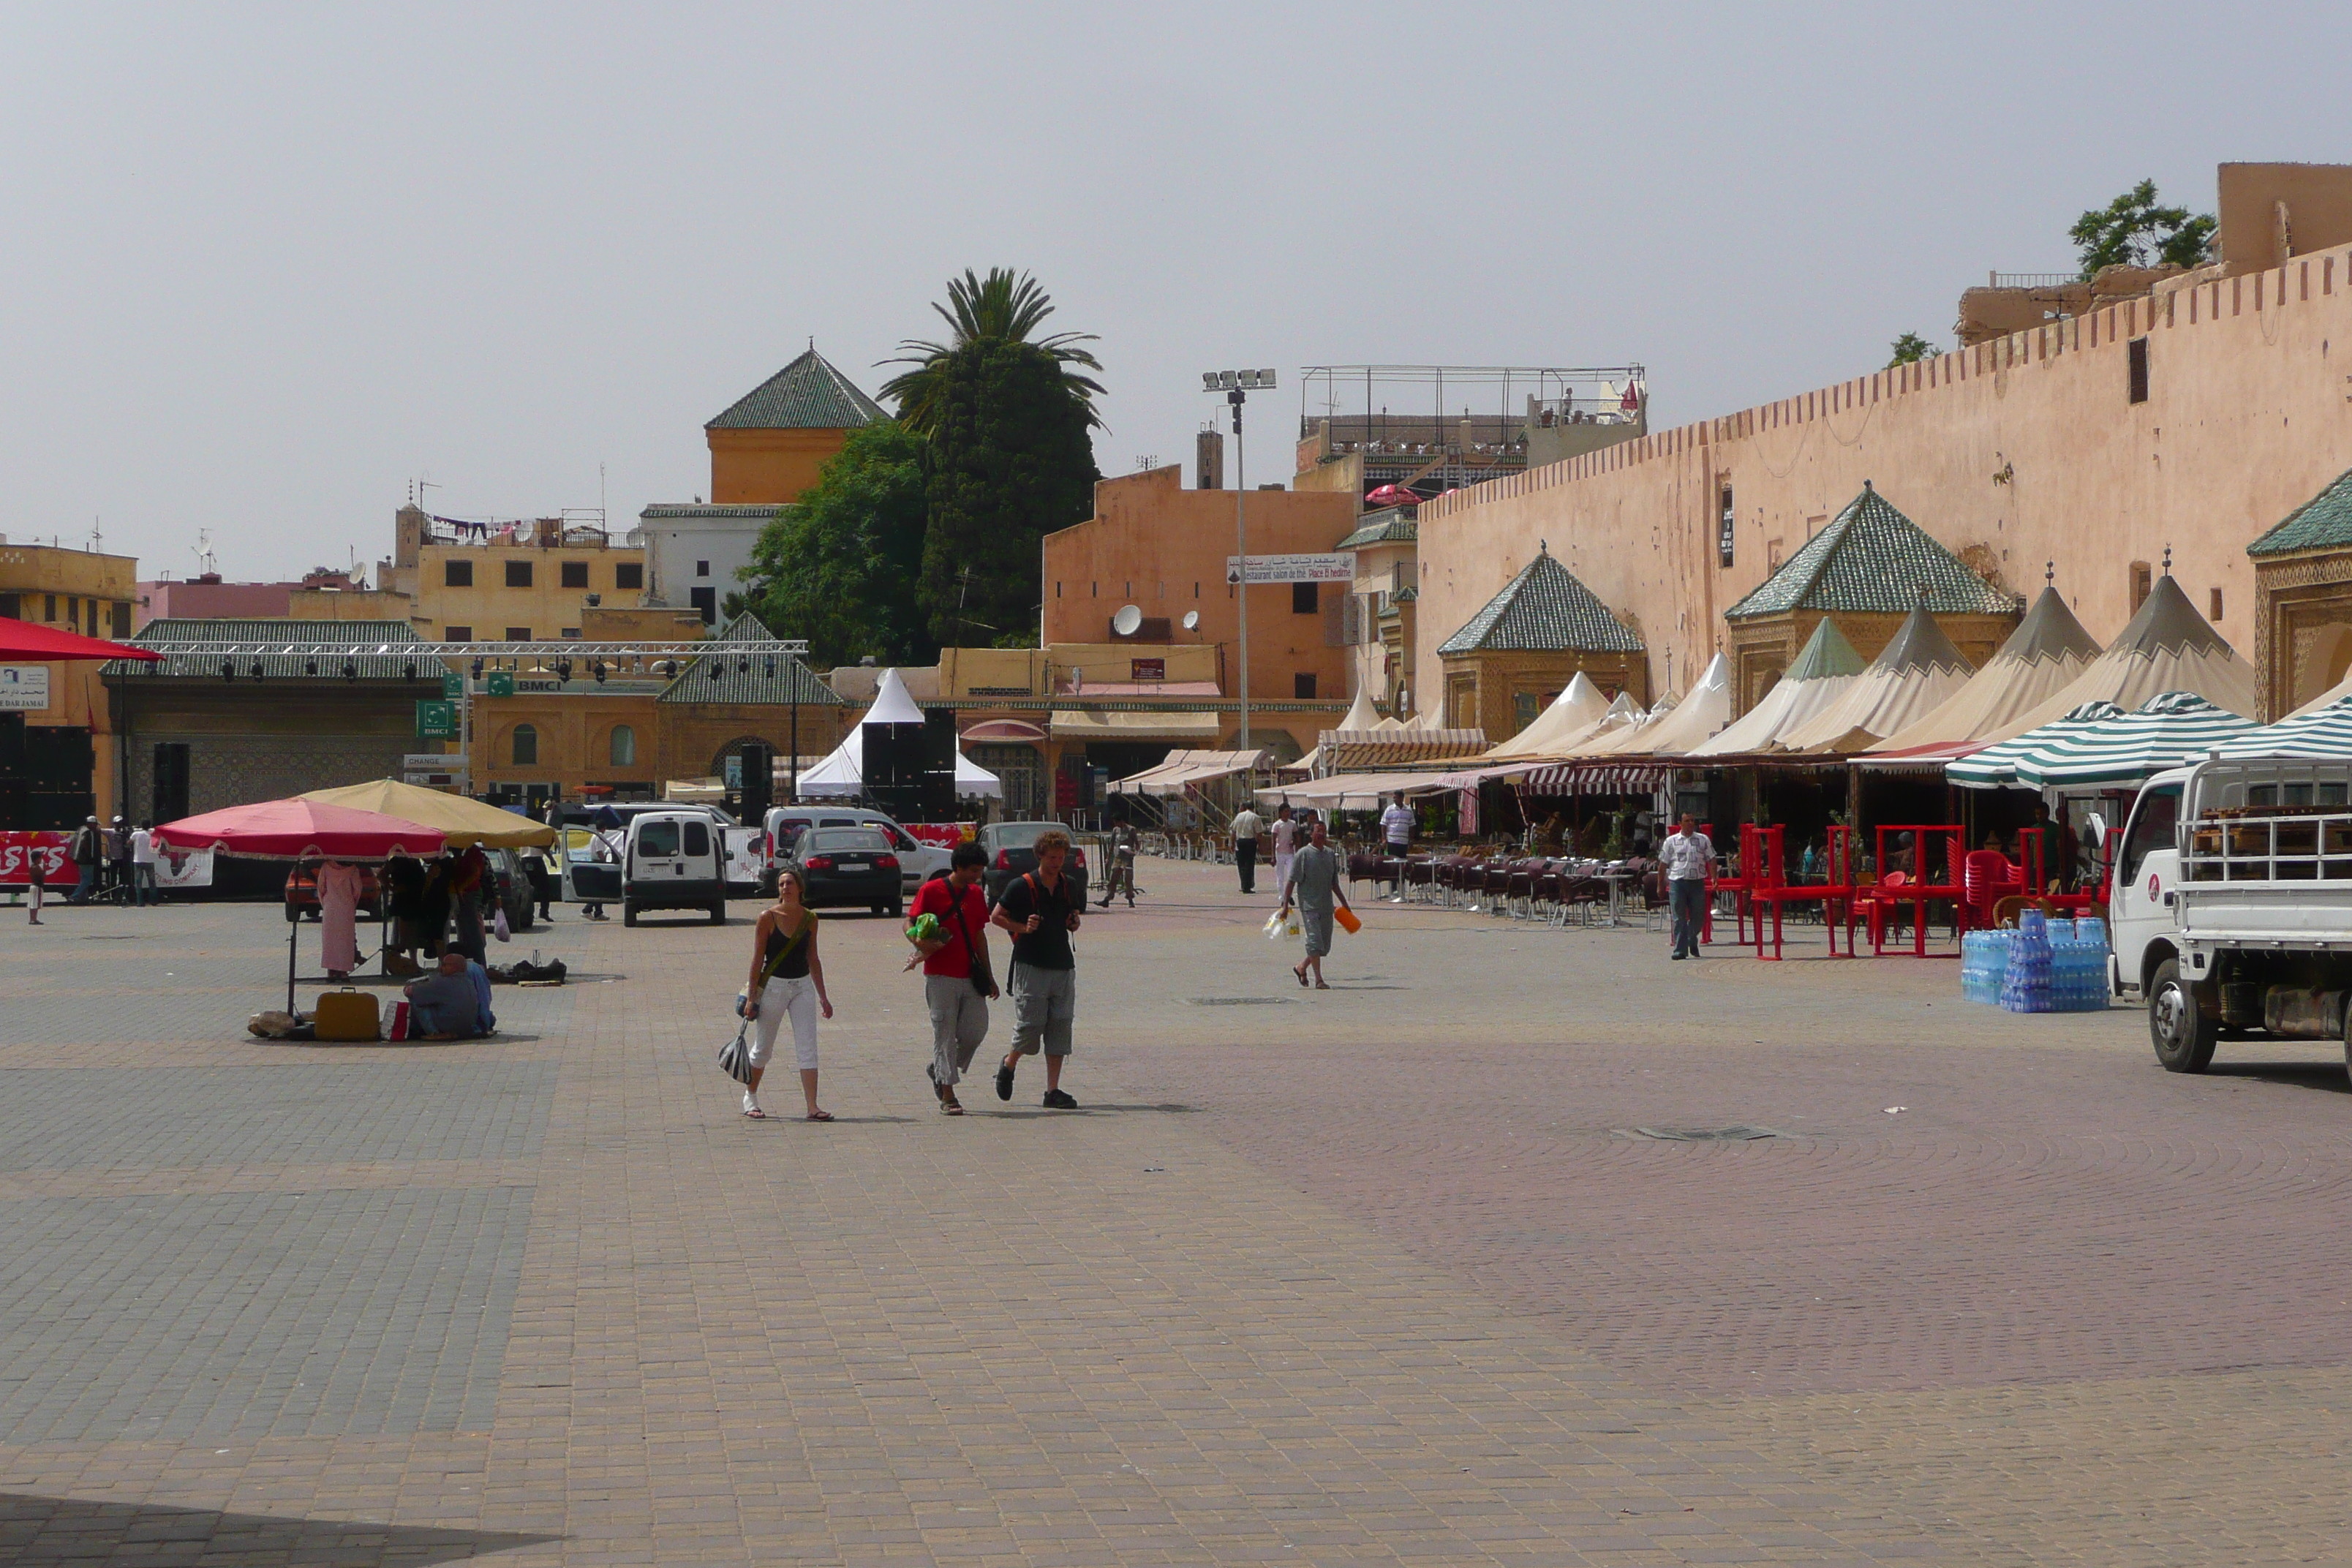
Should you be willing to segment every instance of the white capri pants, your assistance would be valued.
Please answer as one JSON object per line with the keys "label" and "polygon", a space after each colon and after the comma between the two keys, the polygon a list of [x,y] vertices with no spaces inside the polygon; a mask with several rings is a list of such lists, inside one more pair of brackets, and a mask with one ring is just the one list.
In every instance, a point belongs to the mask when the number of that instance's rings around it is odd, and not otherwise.
{"label": "white capri pants", "polygon": [[787,1016],[791,1018],[795,1051],[795,1065],[802,1071],[814,1071],[819,1066],[817,1041],[818,1001],[813,978],[772,978],[754,998],[757,1007],[750,1052],[751,1066],[763,1069],[771,1059],[779,1030]]}

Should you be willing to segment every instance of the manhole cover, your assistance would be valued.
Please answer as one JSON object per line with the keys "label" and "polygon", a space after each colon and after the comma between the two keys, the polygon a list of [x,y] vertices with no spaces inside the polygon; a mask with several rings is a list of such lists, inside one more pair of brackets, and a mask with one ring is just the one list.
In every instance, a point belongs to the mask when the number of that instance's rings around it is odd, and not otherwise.
{"label": "manhole cover", "polygon": [[1207,997],[1192,999],[1193,1005],[1206,1006],[1281,1005],[1290,1002],[1292,998],[1274,996],[1247,996],[1244,997]]}
{"label": "manhole cover", "polygon": [[1780,1133],[1771,1129],[1748,1125],[1735,1125],[1722,1128],[1689,1128],[1647,1127],[1612,1129],[1612,1135],[1660,1141],[1687,1142],[1741,1142],[1779,1137]]}

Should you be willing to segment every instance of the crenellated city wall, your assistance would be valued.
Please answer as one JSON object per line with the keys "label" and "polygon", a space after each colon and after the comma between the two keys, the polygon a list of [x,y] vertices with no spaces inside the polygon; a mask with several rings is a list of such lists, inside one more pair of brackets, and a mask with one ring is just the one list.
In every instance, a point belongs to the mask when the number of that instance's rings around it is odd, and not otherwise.
{"label": "crenellated city wall", "polygon": [[[2352,251],[2338,250],[2125,304],[1697,423],[1445,496],[1420,509],[1420,667],[1437,668],[1434,650],[1548,542],[1552,552],[1646,638],[1654,690],[1680,689],[1722,640],[1721,611],[1756,586],[1859,491],[1865,480],[1944,544],[2028,597],[2054,562],[2055,582],[2094,637],[2111,637],[2130,616],[2134,563],[2160,570],[2168,547],[2175,576],[2202,612],[2221,595],[2220,630],[2250,659],[2255,654],[2253,574],[2243,547],[2352,464]],[[2130,401],[2129,343],[2147,339],[2147,399]],[[1720,490],[1733,492],[1734,561],[1719,564]]]}

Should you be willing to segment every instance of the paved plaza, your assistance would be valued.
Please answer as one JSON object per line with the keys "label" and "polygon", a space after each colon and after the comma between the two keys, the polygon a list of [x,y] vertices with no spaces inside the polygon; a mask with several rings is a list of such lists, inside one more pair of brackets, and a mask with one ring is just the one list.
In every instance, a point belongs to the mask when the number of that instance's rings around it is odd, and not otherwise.
{"label": "paved plaza", "polygon": [[745,1121],[714,1061],[748,958],[750,921],[559,922],[517,938],[572,965],[564,989],[498,991],[498,1039],[406,1046],[269,1045],[242,1025],[283,992],[285,924],[270,905],[0,913],[0,1564],[833,1563],[866,1564],[2273,1563],[2352,1561],[2338,1405],[2352,1410],[2352,1103],[2338,1047],[2225,1046],[2210,1077],[2162,1074],[2135,1012],[2021,1019],[1962,1003],[1951,962],[1707,959],[1672,964],[1656,931],[1541,928],[1466,912],[1381,903],[1331,960],[1334,991],[1301,991],[1226,869],[1145,860],[1145,909],[1093,914],[1081,938],[1076,1113],[1043,1111],[1034,1061],[1005,1106],[976,1078],[960,1121],[935,1111],[919,989],[892,921],[829,917],[822,948],[839,1016],[822,1034],[828,1124]]}

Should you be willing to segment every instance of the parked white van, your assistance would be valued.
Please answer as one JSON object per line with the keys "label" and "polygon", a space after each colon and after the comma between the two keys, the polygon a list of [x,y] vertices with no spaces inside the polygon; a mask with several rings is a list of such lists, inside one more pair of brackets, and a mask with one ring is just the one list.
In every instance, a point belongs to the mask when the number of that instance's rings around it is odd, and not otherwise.
{"label": "parked white van", "polygon": [[641,910],[663,909],[706,909],[713,923],[726,923],[727,880],[721,833],[706,812],[688,809],[676,812],[638,814],[629,821],[621,868],[621,900],[625,925],[635,926]]}

